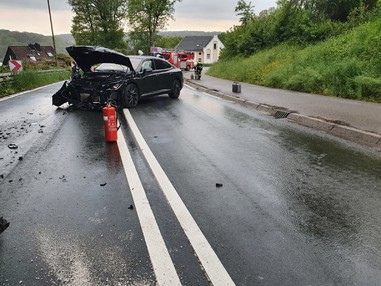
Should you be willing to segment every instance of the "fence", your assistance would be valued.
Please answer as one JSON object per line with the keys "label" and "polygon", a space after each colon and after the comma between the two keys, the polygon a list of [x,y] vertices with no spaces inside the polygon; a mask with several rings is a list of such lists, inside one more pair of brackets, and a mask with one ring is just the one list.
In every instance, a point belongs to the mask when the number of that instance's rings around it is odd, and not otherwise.
{"label": "fence", "polygon": [[0,82],[6,81],[11,79],[12,77],[12,73],[1,73],[0,76]]}

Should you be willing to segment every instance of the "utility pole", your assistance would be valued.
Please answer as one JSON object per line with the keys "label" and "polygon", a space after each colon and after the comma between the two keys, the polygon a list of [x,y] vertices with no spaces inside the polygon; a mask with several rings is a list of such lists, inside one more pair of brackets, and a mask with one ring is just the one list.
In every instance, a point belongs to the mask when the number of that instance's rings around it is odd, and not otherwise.
{"label": "utility pole", "polygon": [[53,26],[51,14],[50,4],[49,0],[47,0],[49,15],[51,28],[53,44],[55,60],[56,64],[57,67],[58,65],[57,54],[55,42],[54,32],[53,30]]}

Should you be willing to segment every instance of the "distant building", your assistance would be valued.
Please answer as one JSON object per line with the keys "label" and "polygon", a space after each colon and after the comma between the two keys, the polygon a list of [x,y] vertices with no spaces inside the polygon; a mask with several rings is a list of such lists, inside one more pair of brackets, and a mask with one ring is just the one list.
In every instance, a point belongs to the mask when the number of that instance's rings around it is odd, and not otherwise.
{"label": "distant building", "polygon": [[183,51],[190,52],[194,53],[195,57],[195,61],[201,62],[209,64],[216,62],[220,56],[220,52],[224,47],[223,43],[220,40],[217,35],[213,36],[187,36],[183,38],[183,39],[175,48],[176,51]]}
{"label": "distant building", "polygon": [[50,46],[42,46],[37,43],[33,44],[29,44],[28,46],[9,46],[4,57],[3,65],[8,65],[9,60],[20,60],[24,63],[54,63],[55,61],[54,49]]}

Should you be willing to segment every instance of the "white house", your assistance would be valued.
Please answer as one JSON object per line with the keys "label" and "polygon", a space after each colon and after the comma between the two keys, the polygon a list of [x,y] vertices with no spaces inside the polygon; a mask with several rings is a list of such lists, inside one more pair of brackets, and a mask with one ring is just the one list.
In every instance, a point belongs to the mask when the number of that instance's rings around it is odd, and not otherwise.
{"label": "white house", "polygon": [[195,57],[195,61],[200,62],[207,64],[211,64],[217,61],[220,55],[221,49],[225,48],[223,44],[220,40],[217,35],[213,36],[187,36],[183,38],[183,39],[175,48],[176,51],[183,51],[190,52],[194,53]]}

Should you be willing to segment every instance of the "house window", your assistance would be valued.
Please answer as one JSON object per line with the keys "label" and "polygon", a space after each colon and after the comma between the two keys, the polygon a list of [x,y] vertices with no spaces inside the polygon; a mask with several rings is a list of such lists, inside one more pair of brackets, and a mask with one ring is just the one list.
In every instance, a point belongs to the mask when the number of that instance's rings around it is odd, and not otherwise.
{"label": "house window", "polygon": [[217,48],[217,43],[214,43],[214,50],[218,49]]}
{"label": "house window", "polygon": [[35,56],[29,56],[29,58],[33,61],[37,61]]}
{"label": "house window", "polygon": [[199,52],[199,55],[202,55],[202,52]]}
{"label": "house window", "polygon": [[211,56],[210,54],[207,54],[207,59],[210,60]]}

